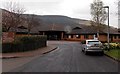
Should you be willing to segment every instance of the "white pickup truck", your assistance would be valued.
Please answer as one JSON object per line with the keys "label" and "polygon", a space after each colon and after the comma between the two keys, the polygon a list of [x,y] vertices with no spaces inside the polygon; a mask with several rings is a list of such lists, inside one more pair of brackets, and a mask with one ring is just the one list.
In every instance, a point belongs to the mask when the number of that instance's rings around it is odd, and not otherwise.
{"label": "white pickup truck", "polygon": [[82,50],[86,55],[88,52],[101,53],[102,56],[104,52],[103,50],[103,46],[102,43],[98,40],[86,40],[84,44],[82,46]]}

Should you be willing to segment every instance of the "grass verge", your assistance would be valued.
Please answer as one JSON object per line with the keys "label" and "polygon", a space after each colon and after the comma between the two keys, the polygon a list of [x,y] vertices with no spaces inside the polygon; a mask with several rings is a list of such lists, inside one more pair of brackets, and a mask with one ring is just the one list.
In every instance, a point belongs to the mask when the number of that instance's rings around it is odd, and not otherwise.
{"label": "grass verge", "polygon": [[120,49],[113,49],[109,51],[104,51],[105,54],[115,59],[120,61],[120,55],[119,55],[120,53]]}

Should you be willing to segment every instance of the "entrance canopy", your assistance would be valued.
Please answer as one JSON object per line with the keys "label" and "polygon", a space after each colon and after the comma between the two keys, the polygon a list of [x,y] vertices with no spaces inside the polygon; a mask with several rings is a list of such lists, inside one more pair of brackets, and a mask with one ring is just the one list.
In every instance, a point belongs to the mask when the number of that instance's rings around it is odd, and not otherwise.
{"label": "entrance canopy", "polygon": [[61,40],[63,38],[63,34],[66,32],[62,31],[48,30],[50,31],[40,31],[38,32],[42,35],[47,35],[47,39],[50,40]]}

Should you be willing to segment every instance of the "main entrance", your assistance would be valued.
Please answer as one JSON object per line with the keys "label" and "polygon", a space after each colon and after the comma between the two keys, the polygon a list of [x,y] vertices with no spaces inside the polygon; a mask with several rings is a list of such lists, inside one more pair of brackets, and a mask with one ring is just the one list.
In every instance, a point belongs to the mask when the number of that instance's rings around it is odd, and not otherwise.
{"label": "main entrance", "polygon": [[41,32],[41,34],[47,35],[47,40],[59,40],[63,39],[63,37],[64,31],[43,31],[45,32]]}

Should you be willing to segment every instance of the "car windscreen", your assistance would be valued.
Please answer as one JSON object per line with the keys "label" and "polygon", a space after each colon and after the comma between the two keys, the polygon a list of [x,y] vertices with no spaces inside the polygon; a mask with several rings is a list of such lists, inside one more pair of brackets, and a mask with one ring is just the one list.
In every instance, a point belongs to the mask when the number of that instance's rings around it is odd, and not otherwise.
{"label": "car windscreen", "polygon": [[99,46],[100,42],[98,41],[88,41],[88,44],[91,45],[98,44]]}

